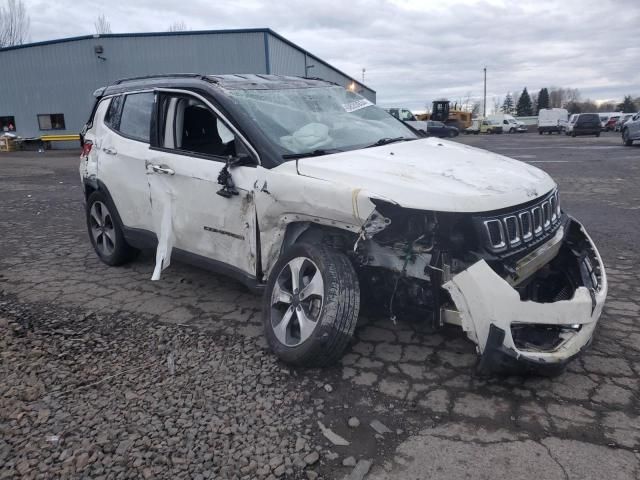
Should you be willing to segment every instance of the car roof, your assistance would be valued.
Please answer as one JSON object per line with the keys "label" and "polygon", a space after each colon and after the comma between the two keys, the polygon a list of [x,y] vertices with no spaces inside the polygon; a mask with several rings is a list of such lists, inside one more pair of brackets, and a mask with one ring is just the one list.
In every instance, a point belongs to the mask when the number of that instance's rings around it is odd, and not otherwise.
{"label": "car roof", "polygon": [[173,74],[154,75],[121,79],[108,86],[96,90],[95,96],[109,95],[128,91],[162,87],[187,87],[201,85],[204,81],[208,86],[231,90],[268,90],[314,88],[338,85],[332,82],[317,78],[276,75],[256,74],[239,74],[209,75],[194,73],[177,73]]}

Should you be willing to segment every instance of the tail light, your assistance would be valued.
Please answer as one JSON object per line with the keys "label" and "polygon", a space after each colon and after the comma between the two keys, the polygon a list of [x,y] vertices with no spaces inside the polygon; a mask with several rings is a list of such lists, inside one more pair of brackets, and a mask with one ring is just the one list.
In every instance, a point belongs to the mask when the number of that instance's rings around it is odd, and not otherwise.
{"label": "tail light", "polygon": [[92,146],[93,145],[91,141],[85,141],[83,144],[82,148],[81,157],[86,158],[87,158],[90,152],[91,152]]}

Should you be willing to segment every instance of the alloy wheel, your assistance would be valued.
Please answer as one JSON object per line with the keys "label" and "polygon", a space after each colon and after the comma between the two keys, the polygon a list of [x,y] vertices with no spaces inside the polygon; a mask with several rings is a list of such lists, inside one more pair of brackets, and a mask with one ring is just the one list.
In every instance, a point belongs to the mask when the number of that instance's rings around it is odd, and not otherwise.
{"label": "alloy wheel", "polygon": [[306,341],[316,329],[323,308],[324,292],[324,282],[322,274],[316,264],[307,257],[296,257],[287,263],[278,275],[271,296],[271,324],[274,333],[279,342],[288,347],[294,347]]}
{"label": "alloy wheel", "polygon": [[112,255],[116,247],[116,234],[112,217],[107,207],[103,202],[96,201],[91,205],[90,212],[90,230],[96,247],[102,255],[107,256]]}

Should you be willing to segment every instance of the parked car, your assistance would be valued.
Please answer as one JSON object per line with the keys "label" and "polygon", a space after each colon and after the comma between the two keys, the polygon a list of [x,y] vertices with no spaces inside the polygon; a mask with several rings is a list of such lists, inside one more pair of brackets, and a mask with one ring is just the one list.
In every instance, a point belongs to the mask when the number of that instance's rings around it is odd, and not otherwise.
{"label": "parked car", "polygon": [[151,280],[159,280],[174,257],[231,276],[263,295],[262,317],[268,345],[283,361],[299,365],[325,365],[338,360],[354,334],[361,304],[366,303],[391,316],[410,315],[433,329],[456,324],[477,346],[483,370],[512,366],[544,372],[557,371],[589,345],[607,295],[607,279],[600,255],[583,226],[561,209],[557,185],[546,172],[504,156],[439,139],[423,138],[360,95],[322,80],[268,75],[183,75],[122,80],[96,91],[97,102],[82,133],[83,145],[80,163],[89,238],[99,259],[113,267],[133,260],[140,248],[154,248],[156,263]]}
{"label": "parked car", "polygon": [[528,129],[527,125],[523,122],[519,120],[516,119],[516,132],[520,133],[524,133],[528,131]]}
{"label": "parked car", "polygon": [[486,119],[481,122],[481,133],[494,134],[503,134],[503,128],[501,123],[495,120]]}
{"label": "parked car", "polygon": [[466,134],[474,134],[476,135],[480,133],[481,129],[481,124],[482,120],[477,118],[476,119],[472,119],[471,125],[462,131]]}
{"label": "parked car", "polygon": [[634,141],[640,141],[640,112],[638,112],[630,119],[625,122],[622,128],[622,132],[621,134],[624,146],[632,146]]}
{"label": "parked car", "polygon": [[515,118],[511,115],[507,114],[495,114],[487,116],[487,118],[501,125],[503,133],[516,133],[518,130],[518,123]]}
{"label": "parked car", "polygon": [[390,108],[385,110],[397,119],[402,121],[407,124],[424,134],[428,133],[427,132],[427,121],[422,121],[417,119],[411,111],[405,108]]}
{"label": "parked car", "polygon": [[448,138],[455,137],[459,135],[459,129],[456,127],[447,125],[441,122],[437,121],[427,120],[427,133],[429,136],[433,136],[441,138]]}
{"label": "parked car", "polygon": [[622,127],[626,121],[627,121],[635,115],[632,113],[627,113],[622,115],[621,115],[616,124],[614,128],[615,131],[620,132],[622,131]]}
{"label": "parked car", "polygon": [[605,123],[604,127],[604,131],[613,131],[617,122],[620,117],[619,115],[615,115],[610,117],[609,118]]}
{"label": "parked car", "polygon": [[599,115],[594,113],[582,113],[577,116],[571,130],[571,136],[574,137],[581,135],[594,135],[599,138],[601,131],[601,125]]}
{"label": "parked car", "polygon": [[567,125],[565,129],[565,133],[566,135],[570,135],[572,133],[574,125],[578,118],[579,114],[572,114],[569,118]]}
{"label": "parked car", "polygon": [[551,109],[541,109],[538,114],[538,131],[541,136],[544,133],[552,134],[553,133],[562,133],[566,129],[568,121],[568,110],[561,108],[553,108]]}

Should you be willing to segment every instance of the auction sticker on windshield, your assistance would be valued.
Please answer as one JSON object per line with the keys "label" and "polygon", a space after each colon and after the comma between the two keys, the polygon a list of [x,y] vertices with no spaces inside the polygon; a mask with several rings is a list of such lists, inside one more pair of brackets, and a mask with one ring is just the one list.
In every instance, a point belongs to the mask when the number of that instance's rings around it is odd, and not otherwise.
{"label": "auction sticker on windshield", "polygon": [[358,100],[344,104],[342,105],[346,112],[349,113],[353,112],[366,107],[367,107],[374,104],[373,103],[366,99],[363,98]]}

